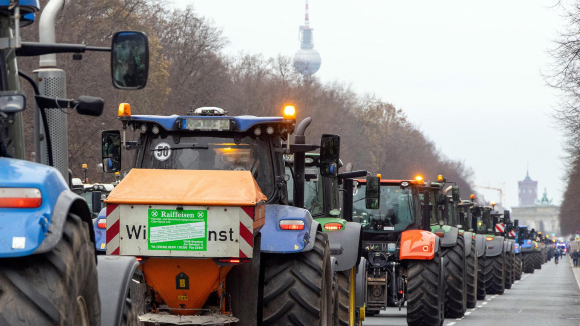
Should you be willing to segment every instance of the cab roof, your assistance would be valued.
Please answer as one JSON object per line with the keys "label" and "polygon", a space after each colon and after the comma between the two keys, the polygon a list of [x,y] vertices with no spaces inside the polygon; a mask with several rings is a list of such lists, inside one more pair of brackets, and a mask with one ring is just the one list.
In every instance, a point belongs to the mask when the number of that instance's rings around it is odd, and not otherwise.
{"label": "cab roof", "polygon": [[[280,117],[259,117],[246,115],[242,116],[207,116],[187,115],[183,116],[177,115],[166,116],[154,115],[131,115],[130,117],[126,117],[123,121],[136,122],[156,123],[168,131],[187,130],[187,128],[183,122],[189,120],[230,120],[230,127],[229,131],[245,132],[257,125],[270,124],[286,124],[291,132],[292,132],[294,128],[295,120],[291,120]],[[203,131],[212,131],[203,129]]]}

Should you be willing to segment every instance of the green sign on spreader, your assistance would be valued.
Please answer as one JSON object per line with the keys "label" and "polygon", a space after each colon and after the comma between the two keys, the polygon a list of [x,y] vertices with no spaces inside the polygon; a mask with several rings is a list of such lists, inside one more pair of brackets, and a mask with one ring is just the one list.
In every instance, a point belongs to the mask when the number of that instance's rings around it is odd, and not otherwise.
{"label": "green sign on spreader", "polygon": [[203,251],[207,251],[207,210],[178,210],[148,209],[148,250],[174,250]]}

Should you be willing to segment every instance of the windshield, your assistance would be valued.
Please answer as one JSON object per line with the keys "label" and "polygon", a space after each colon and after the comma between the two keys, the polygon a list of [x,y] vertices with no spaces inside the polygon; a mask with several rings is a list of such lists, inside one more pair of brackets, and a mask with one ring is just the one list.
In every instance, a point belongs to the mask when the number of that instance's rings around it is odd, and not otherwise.
{"label": "windshield", "polygon": [[369,232],[382,233],[392,231],[403,231],[414,222],[414,209],[412,192],[412,188],[403,189],[399,186],[381,186],[380,209],[366,209],[364,197],[365,195],[365,184],[359,184],[354,195],[353,206],[353,221],[361,223],[364,232]]}
{"label": "windshield", "polygon": [[[305,167],[305,174],[307,177],[305,181],[304,200],[305,208],[308,209],[313,216],[325,213],[324,212],[323,201],[323,186],[322,177],[320,176],[319,169],[314,167]],[[293,176],[287,181],[288,199],[293,200],[294,181]],[[292,176],[292,174],[289,166],[286,166],[285,173]]]}
{"label": "windshield", "polygon": [[240,135],[228,134],[216,134],[199,136],[192,133],[184,133],[180,134],[150,134],[144,153],[142,168],[161,169],[217,170],[251,171],[261,190],[268,198],[272,197],[274,190],[274,181],[268,136],[257,136],[244,134]]}
{"label": "windshield", "polygon": [[487,231],[485,232],[491,233],[494,231],[493,228],[491,215],[491,211],[489,209],[485,208],[484,208],[482,213],[478,218],[478,230]]}

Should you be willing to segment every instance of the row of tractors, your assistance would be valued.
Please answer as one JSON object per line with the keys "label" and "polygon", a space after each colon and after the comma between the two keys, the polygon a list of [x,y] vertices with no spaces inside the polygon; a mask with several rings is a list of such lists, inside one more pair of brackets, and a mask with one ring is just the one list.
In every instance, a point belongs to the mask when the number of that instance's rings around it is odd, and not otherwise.
{"label": "row of tractors", "polygon": [[[340,136],[327,133],[313,143],[305,139],[310,117],[297,124],[295,107],[286,105],[280,117],[229,116],[224,109],[204,106],[181,116],[134,115],[129,104],[123,103],[117,108],[121,129],[101,132],[103,172],[110,173],[130,172],[112,187],[75,180],[68,171],[66,108],[88,116],[101,116],[105,105],[103,99],[87,96],[67,100],[64,71],[56,69],[56,53],[110,52],[112,85],[120,90],[138,90],[146,87],[149,61],[148,36],[139,32],[124,31],[113,34],[110,47],[54,43],[55,18],[64,7],[64,0],[50,0],[40,20],[40,42],[21,42],[19,28],[32,24],[39,9],[38,0],[0,1],[0,164],[0,325],[147,325],[168,324],[191,325],[360,325],[365,318],[389,307],[407,308],[408,325],[442,325],[445,317],[458,318],[489,293],[502,294],[523,272],[532,272],[548,258],[548,250],[535,232],[510,221],[509,212],[497,213],[492,206],[479,206],[474,199],[461,200],[458,188],[440,176],[432,182],[421,179],[387,180],[363,170],[354,171],[340,161]],[[31,84],[34,94],[36,163],[25,161],[23,117],[27,97],[19,86],[20,78]],[[41,68],[31,77],[17,67],[18,56],[40,56]],[[132,160],[122,168],[122,154],[132,150]]]}

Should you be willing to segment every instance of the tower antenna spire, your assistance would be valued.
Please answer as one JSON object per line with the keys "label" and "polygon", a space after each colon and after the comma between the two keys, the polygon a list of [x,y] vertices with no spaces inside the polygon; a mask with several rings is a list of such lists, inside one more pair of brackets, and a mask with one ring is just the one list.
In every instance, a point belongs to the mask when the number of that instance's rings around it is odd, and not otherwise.
{"label": "tower antenna spire", "polygon": [[305,0],[305,18],[304,25],[299,27],[300,50],[294,55],[294,66],[296,70],[304,76],[309,77],[318,71],[321,65],[321,58],[319,53],[314,49],[313,38],[313,30],[309,24],[309,5],[308,0]]}
{"label": "tower antenna spire", "polygon": [[309,28],[309,15],[308,0],[305,0],[305,28]]}

